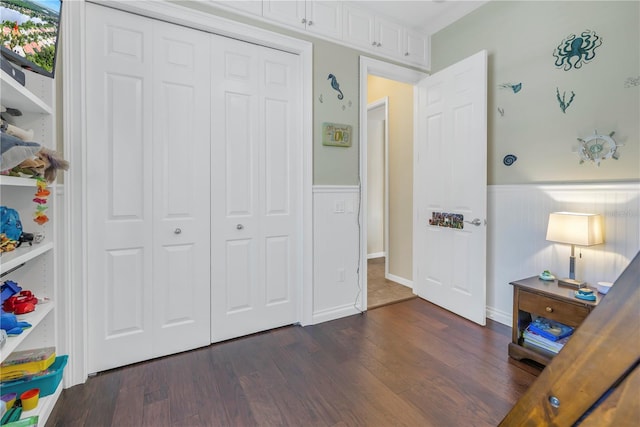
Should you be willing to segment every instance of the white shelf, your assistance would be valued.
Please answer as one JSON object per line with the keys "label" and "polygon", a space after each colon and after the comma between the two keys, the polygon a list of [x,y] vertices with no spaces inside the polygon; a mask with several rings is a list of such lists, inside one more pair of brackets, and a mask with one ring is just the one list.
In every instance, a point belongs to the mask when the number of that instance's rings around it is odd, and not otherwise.
{"label": "white shelf", "polygon": [[19,83],[3,70],[0,70],[1,84],[2,102],[3,106],[8,107],[20,109],[23,113],[27,112],[51,115],[53,114],[53,108],[32,93]]}
{"label": "white shelf", "polygon": [[37,180],[32,178],[20,177],[11,176],[5,175],[0,175],[0,185],[9,186],[22,186],[31,187],[35,188]]}
{"label": "white shelf", "polygon": [[38,422],[38,426],[45,426],[46,422],[50,415],[54,407],[56,402],[60,396],[62,392],[62,382],[61,380],[53,394],[43,397],[39,398],[37,407],[32,410],[28,411],[23,411],[20,418],[23,419],[38,415],[39,417]]}
{"label": "white shelf", "polygon": [[55,303],[53,301],[49,301],[41,304],[40,303],[36,304],[36,308],[33,312],[17,316],[17,321],[24,321],[30,323],[31,327],[23,330],[22,334],[15,336],[9,336],[1,350],[0,361],[4,361],[29,335],[44,319],[55,307]]}
{"label": "white shelf", "polygon": [[0,257],[0,273],[3,273],[21,264],[31,260],[53,249],[54,245],[53,242],[44,242],[46,243],[34,244],[31,246],[25,243],[20,247],[10,252],[3,253]]}

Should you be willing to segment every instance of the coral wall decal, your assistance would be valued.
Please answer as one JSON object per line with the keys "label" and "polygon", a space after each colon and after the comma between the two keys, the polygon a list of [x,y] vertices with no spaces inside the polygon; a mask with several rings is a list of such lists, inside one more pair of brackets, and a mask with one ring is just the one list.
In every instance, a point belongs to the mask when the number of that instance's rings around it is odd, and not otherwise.
{"label": "coral wall decal", "polygon": [[585,30],[578,36],[571,34],[560,43],[553,52],[553,56],[556,58],[555,63],[556,67],[561,68],[567,71],[581,68],[583,64],[590,62],[595,56],[595,49],[599,47],[602,43],[602,38],[595,33],[595,31],[589,30]]}
{"label": "coral wall decal", "polygon": [[559,92],[559,88],[557,88],[556,91],[557,99],[562,112],[566,114],[566,109],[570,106],[573,101],[575,97],[575,94],[572,90],[571,92],[570,100],[566,101],[566,92],[563,92],[562,98]]}

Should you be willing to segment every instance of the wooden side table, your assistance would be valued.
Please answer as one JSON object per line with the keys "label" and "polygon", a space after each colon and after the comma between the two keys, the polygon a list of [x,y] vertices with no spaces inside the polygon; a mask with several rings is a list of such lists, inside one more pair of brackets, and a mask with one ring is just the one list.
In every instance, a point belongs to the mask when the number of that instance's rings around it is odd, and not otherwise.
{"label": "wooden side table", "polygon": [[578,299],[574,297],[575,288],[558,286],[557,281],[543,281],[536,276],[511,282],[514,287],[513,300],[512,342],[508,346],[508,355],[517,360],[528,359],[544,365],[548,364],[555,354],[536,347],[525,347],[523,342],[522,333],[532,320],[532,316],[539,316],[562,323],[575,328],[579,326],[586,317],[597,305],[602,296],[595,291],[596,301],[587,301]]}

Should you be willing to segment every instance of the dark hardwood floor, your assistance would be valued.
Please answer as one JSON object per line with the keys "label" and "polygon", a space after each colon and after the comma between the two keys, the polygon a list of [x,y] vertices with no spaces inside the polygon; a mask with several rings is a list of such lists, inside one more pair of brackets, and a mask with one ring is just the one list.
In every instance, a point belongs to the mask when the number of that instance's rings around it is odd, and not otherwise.
{"label": "dark hardwood floor", "polygon": [[423,300],[417,298],[375,309],[366,313],[307,327],[292,326],[212,345],[208,347],[98,374],[84,384],[65,389],[46,426],[154,426],[496,426],[535,379],[535,371],[528,370],[507,356],[510,328],[491,321],[484,328],[458,317]]}

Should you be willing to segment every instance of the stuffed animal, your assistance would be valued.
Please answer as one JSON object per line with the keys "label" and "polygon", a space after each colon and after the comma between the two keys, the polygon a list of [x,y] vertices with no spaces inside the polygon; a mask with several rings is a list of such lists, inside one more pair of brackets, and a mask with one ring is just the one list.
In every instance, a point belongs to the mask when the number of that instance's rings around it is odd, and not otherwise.
{"label": "stuffed animal", "polygon": [[65,160],[55,151],[42,147],[36,154],[36,158],[30,158],[25,160],[11,170],[10,174],[21,175],[25,175],[35,177],[43,177],[49,184],[56,180],[58,170],[68,170],[69,166],[69,162]]}

